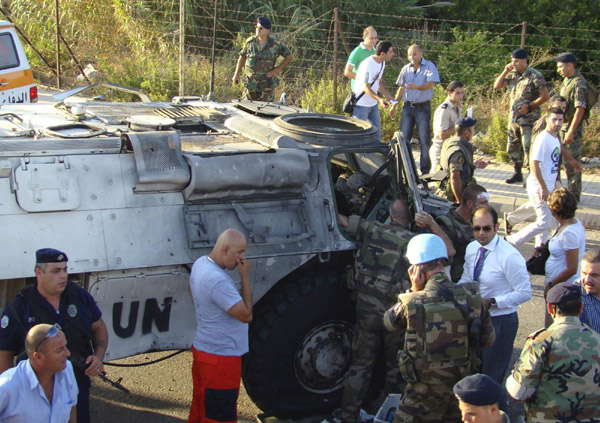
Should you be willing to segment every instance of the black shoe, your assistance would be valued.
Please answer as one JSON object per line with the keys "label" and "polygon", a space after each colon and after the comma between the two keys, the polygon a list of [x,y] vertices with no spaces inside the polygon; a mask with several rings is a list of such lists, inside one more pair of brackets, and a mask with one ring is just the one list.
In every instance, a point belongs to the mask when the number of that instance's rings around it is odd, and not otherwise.
{"label": "black shoe", "polygon": [[523,182],[523,175],[520,169],[517,172],[516,170],[512,177],[506,180],[505,179],[505,183],[510,184],[519,183]]}

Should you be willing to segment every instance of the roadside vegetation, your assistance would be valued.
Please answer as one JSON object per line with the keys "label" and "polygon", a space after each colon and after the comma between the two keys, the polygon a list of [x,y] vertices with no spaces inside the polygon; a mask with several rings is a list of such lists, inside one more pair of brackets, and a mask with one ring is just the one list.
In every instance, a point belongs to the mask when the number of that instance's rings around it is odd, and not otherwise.
{"label": "roadside vegetation", "polygon": [[[535,39],[536,47],[529,47],[531,65],[544,71],[557,85],[554,57],[557,51],[580,49],[585,54],[586,72],[600,59],[600,52],[597,48],[599,7],[597,1],[586,0],[573,3],[569,13],[558,11],[549,19],[544,13],[543,0],[530,6],[511,0],[499,3],[491,0],[457,0],[455,7],[440,9],[422,9],[420,1],[379,0],[362,2],[340,2],[344,21],[343,29],[351,49],[357,44],[363,27],[375,23],[382,37],[393,41],[397,57],[386,67],[385,84],[391,92],[395,92],[394,82],[405,60],[406,47],[414,42],[423,45],[426,59],[435,60],[443,83],[436,87],[432,109],[445,99],[444,85],[457,78],[466,85],[464,111],[473,106],[479,134],[476,142],[483,152],[505,162],[508,95],[492,89],[493,81],[508,61],[510,52],[518,41],[498,29],[498,22],[519,22],[528,18],[538,37],[549,32],[548,25],[579,29],[575,36],[550,37]],[[179,93],[178,36],[179,0],[60,0],[61,33],[81,65],[93,64],[101,79],[143,89],[153,100],[167,100]],[[328,55],[331,51],[333,3],[304,0],[271,2],[219,0],[220,13],[227,16],[218,22],[215,73],[215,96],[222,101],[241,97],[241,86],[232,86],[231,78],[239,50],[252,29],[251,19],[260,15],[270,16],[279,24],[274,32],[296,53],[293,63],[284,74],[278,92],[286,92],[288,101],[325,113],[341,113],[341,104],[348,89],[347,79],[342,76],[346,53],[342,47],[338,64],[337,104],[333,104],[333,67]],[[185,94],[201,95],[209,93],[213,2],[187,1],[186,8]],[[56,0],[22,0],[5,3],[3,9],[27,36],[50,65],[55,66],[55,29],[54,22]],[[600,157],[600,112],[594,112],[586,128],[584,156]],[[53,85],[57,77],[30,47],[25,48],[40,83]],[[80,72],[66,48],[62,45],[63,82],[67,87],[77,84],[75,78]],[[388,140],[399,127],[399,116],[394,122],[384,110],[382,116],[382,137]],[[483,26],[468,20],[490,22]],[[592,80],[598,86],[597,74],[591,74]],[[519,23],[512,32],[520,34]],[[550,87],[553,94],[557,92],[556,86]]]}

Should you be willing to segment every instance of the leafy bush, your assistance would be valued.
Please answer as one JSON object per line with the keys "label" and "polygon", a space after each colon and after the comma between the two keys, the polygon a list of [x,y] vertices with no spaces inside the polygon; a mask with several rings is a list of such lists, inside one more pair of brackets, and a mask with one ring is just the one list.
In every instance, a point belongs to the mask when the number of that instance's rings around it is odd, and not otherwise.
{"label": "leafy bush", "polygon": [[487,132],[481,139],[481,143],[476,146],[485,153],[494,155],[498,161],[505,162],[509,162],[509,157],[506,151],[507,135],[508,124],[507,119],[507,115],[495,112],[492,116],[490,124],[487,128]]}

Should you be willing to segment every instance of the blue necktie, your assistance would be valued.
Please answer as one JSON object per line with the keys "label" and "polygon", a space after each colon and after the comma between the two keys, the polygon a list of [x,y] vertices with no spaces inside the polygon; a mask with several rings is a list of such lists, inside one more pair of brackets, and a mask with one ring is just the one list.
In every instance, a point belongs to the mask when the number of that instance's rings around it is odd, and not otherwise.
{"label": "blue necktie", "polygon": [[489,252],[485,247],[480,247],[479,252],[479,256],[474,269],[473,280],[477,282],[478,282],[482,271],[484,262]]}

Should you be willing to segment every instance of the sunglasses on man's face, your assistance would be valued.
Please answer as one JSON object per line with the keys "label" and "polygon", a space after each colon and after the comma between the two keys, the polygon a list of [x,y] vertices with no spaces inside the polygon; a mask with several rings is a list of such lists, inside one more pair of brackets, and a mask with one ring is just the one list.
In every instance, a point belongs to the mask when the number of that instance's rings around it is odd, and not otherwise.
{"label": "sunglasses on man's face", "polygon": [[494,228],[491,226],[473,226],[472,228],[473,232],[479,232],[482,230],[485,232],[489,232]]}
{"label": "sunglasses on man's face", "polygon": [[35,352],[37,352],[40,345],[45,341],[50,338],[52,338],[56,336],[61,330],[61,326],[57,323],[52,326],[48,331],[44,338],[39,341],[35,347]]}

